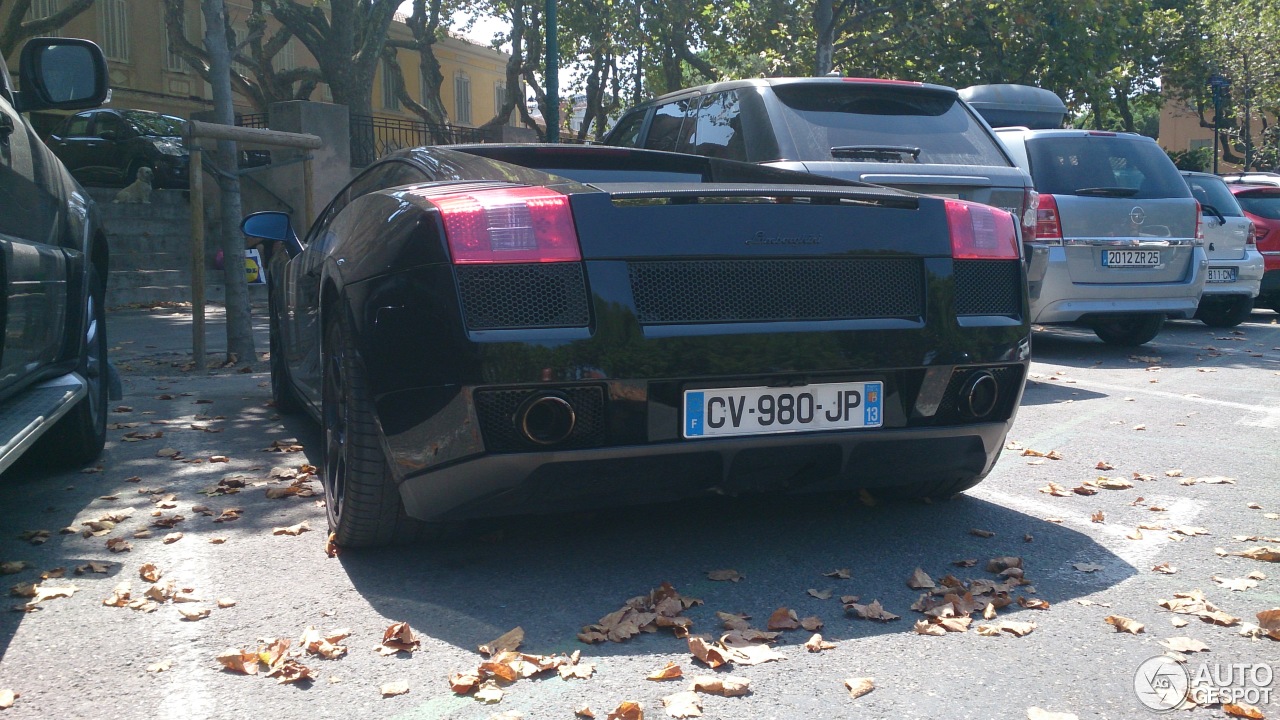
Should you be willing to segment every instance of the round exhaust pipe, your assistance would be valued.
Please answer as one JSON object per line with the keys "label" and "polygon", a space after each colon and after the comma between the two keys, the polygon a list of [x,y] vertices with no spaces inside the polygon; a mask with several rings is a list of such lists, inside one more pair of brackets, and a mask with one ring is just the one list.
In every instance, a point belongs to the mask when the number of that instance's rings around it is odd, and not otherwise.
{"label": "round exhaust pipe", "polygon": [[999,386],[993,375],[987,371],[978,371],[971,374],[963,383],[959,397],[959,410],[965,416],[972,419],[981,419],[993,412],[997,405],[999,398]]}
{"label": "round exhaust pipe", "polygon": [[564,396],[558,393],[538,393],[525,400],[518,408],[514,417],[516,428],[522,437],[532,443],[540,445],[552,445],[563,441],[569,437],[575,427],[576,415],[572,406]]}

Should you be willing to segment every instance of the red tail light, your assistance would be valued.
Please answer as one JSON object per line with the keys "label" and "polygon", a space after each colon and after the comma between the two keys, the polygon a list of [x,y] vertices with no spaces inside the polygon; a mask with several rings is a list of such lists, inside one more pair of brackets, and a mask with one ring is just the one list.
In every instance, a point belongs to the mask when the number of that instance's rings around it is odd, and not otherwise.
{"label": "red tail light", "polygon": [[581,260],[581,253],[567,196],[542,187],[517,187],[473,191],[427,198],[441,213],[452,259],[455,264],[563,262]]}
{"label": "red tail light", "polygon": [[1259,233],[1256,224],[1250,221],[1248,226],[1246,238],[1246,246],[1256,246]]}
{"label": "red tail light", "polygon": [[1050,194],[1040,194],[1036,211],[1035,240],[1043,242],[1062,243],[1063,237],[1058,210],[1054,196]]}
{"label": "red tail light", "polygon": [[1263,241],[1270,234],[1270,228],[1264,227],[1257,227],[1255,224],[1255,244]]}
{"label": "red tail light", "polygon": [[1203,209],[1199,201],[1196,201],[1196,216],[1195,235],[1196,243],[1199,245],[1203,245],[1205,241],[1205,236],[1203,231],[1202,222]]}
{"label": "red tail light", "polygon": [[1017,259],[1021,258],[1019,241],[1013,216],[1004,211],[976,203],[949,199],[945,201],[952,248],[952,257],[958,259]]}

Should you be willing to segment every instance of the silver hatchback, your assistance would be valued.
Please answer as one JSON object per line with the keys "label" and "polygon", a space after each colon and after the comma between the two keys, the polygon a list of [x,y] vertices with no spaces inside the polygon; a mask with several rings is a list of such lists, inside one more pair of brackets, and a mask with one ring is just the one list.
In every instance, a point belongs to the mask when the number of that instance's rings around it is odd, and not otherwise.
{"label": "silver hatchback", "polygon": [[1166,317],[1184,319],[1196,315],[1209,264],[1199,234],[1199,206],[1168,156],[1152,139],[1134,134],[1079,130],[1031,130],[1024,128],[1003,128],[996,131],[1018,165],[1030,174],[1039,195],[1035,236],[1026,245],[1032,322],[1041,324],[1078,322],[1090,326],[1105,343],[1124,346],[1137,346],[1156,338]]}
{"label": "silver hatchback", "polygon": [[1183,172],[1183,177],[1201,206],[1201,224],[1209,265],[1206,282],[1196,317],[1210,327],[1227,328],[1237,326],[1251,315],[1254,298],[1258,296],[1264,271],[1264,260],[1256,245],[1254,222],[1246,217],[1239,203],[1220,177],[1207,173]]}

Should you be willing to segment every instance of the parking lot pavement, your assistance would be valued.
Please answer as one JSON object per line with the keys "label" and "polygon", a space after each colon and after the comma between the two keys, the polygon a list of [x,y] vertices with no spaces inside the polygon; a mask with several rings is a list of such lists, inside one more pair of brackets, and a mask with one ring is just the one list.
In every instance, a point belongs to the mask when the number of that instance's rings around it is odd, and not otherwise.
{"label": "parking lot pavement", "polygon": [[[319,484],[282,476],[319,462],[319,434],[307,420],[279,416],[270,405],[265,363],[187,372],[190,323],[182,311],[127,311],[110,317],[112,354],[125,382],[125,399],[113,404],[107,451],[94,467],[59,474],[26,465],[7,472],[0,490],[0,560],[8,564],[10,584],[74,589],[73,595],[34,602],[35,611],[0,613],[0,687],[20,695],[4,717],[203,718],[488,717],[514,710],[526,718],[566,718],[584,704],[602,718],[626,699],[641,703],[648,718],[667,717],[662,701],[708,671],[669,630],[587,646],[576,633],[664,582],[703,602],[685,610],[695,633],[722,634],[716,611],[746,614],[757,629],[780,607],[823,621],[822,636],[837,647],[806,653],[807,631],[783,631],[776,648],[783,660],[720,668],[750,680],[750,694],[738,698],[701,694],[704,718],[1024,718],[1032,706],[1085,718],[1154,718],[1134,690],[1140,664],[1189,638],[1209,648],[1183,657],[1191,671],[1278,662],[1280,643],[1238,634],[1262,610],[1280,607],[1280,564],[1234,555],[1262,545],[1279,549],[1280,330],[1275,313],[1260,311],[1235,331],[1214,331],[1194,322],[1172,322],[1154,343],[1132,351],[1105,346],[1086,330],[1059,328],[1035,333],[1032,373],[1009,444],[991,477],[961,498],[934,504],[865,503],[857,497],[731,498],[479,523],[440,543],[327,556]],[[906,585],[917,567],[937,583],[976,579],[1002,583],[987,561],[1019,557],[1025,580],[994,620],[976,620],[967,631],[934,636],[914,633],[920,591]],[[518,626],[524,630],[523,651],[541,655],[578,652],[595,670],[588,679],[562,679],[553,672],[503,685],[502,701],[490,705],[449,690],[448,674],[477,668],[477,647]],[[316,678],[293,685],[224,670],[216,659],[226,648],[252,651],[276,638],[298,639],[308,627],[350,630],[341,658],[296,657]],[[1162,608],[1194,589],[1238,623],[1225,626]],[[375,652],[389,624],[407,621],[422,642],[419,651],[385,656]],[[867,621],[842,610],[839,597],[879,602],[901,620]],[[1034,622],[1030,634],[979,635],[978,624]],[[686,678],[658,683],[643,678],[669,661],[680,664]],[[1237,685],[1272,715],[1278,706],[1247,678]],[[852,700],[845,679],[874,677],[875,690]],[[1124,633],[1105,621],[1114,615],[1145,625],[1139,634]],[[383,684],[405,681],[407,694],[383,698]],[[1196,709],[1179,717],[1222,717],[1217,707]],[[741,580],[713,581],[708,572],[733,569]],[[157,583],[140,577],[148,562],[163,574]],[[217,316],[211,316],[210,348],[219,348]],[[160,600],[148,608],[144,593],[155,584]],[[849,579],[823,576],[847,568]]]}

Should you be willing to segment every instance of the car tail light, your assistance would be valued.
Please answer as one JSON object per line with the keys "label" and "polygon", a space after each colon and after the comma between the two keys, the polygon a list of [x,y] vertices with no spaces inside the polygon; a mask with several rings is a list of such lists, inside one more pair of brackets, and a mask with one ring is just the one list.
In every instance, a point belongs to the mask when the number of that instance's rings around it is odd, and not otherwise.
{"label": "car tail light", "polygon": [[1270,234],[1270,228],[1262,227],[1257,227],[1255,224],[1255,229],[1256,233],[1254,239],[1255,244],[1263,241]]}
{"label": "car tail light", "polygon": [[1019,241],[1013,216],[1007,212],[976,203],[949,199],[945,201],[952,248],[952,256],[956,259],[1017,259],[1021,258]]}
{"label": "car tail light", "polygon": [[452,259],[455,264],[567,262],[581,260],[581,253],[567,196],[544,187],[515,187],[472,191],[426,198],[440,211]]}
{"label": "car tail light", "polygon": [[[1250,221],[1248,226],[1246,238],[1246,246],[1256,246],[1259,233],[1256,224]],[[1265,234],[1265,229],[1262,233]]]}
{"label": "car tail light", "polygon": [[1203,229],[1202,220],[1203,209],[1199,201],[1196,201],[1196,214],[1195,237],[1197,245],[1205,245],[1205,237]]}
{"label": "car tail light", "polygon": [[1021,219],[1021,227],[1022,237],[1024,242],[1034,240],[1036,231],[1037,217],[1037,211],[1039,204],[1039,193],[1029,188],[1024,190],[1024,210]]}
{"label": "car tail light", "polygon": [[1062,245],[1063,237],[1060,219],[1055,197],[1050,194],[1039,194],[1036,212],[1035,237],[1036,241]]}

